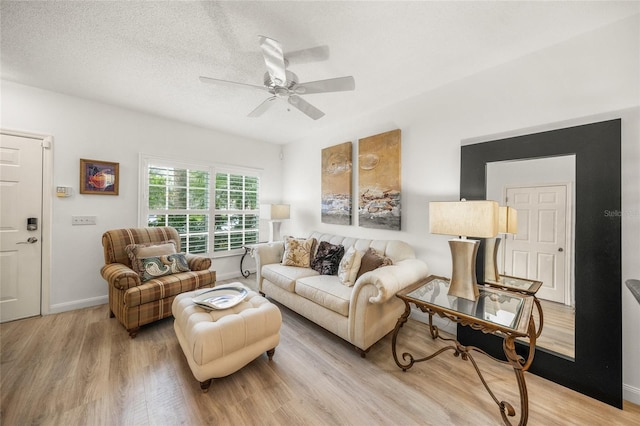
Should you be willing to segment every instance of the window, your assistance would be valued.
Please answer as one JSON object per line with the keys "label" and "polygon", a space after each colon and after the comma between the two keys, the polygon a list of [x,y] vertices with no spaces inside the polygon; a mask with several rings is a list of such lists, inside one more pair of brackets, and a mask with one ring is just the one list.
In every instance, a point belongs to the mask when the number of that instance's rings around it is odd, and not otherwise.
{"label": "window", "polygon": [[141,156],[141,188],[140,215],[141,226],[170,226],[176,228],[181,238],[182,250],[189,253],[212,254],[232,253],[246,244],[258,242],[259,210],[259,177],[256,171],[239,169],[227,170],[213,166],[198,165],[181,163],[176,161],[145,156]]}
{"label": "window", "polygon": [[215,215],[214,252],[238,249],[247,244],[258,242],[259,222],[259,178],[255,176],[218,172],[215,178]]}

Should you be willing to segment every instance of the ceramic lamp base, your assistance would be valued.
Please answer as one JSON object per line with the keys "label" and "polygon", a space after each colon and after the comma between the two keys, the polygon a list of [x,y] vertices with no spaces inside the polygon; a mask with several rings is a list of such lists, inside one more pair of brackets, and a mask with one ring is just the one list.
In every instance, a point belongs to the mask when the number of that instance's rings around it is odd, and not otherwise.
{"label": "ceramic lamp base", "polygon": [[498,249],[500,244],[501,240],[500,238],[485,238],[484,265],[484,275],[485,279],[490,281],[499,282],[500,278],[497,262]]}
{"label": "ceramic lamp base", "polygon": [[476,259],[479,243],[477,240],[455,239],[449,240],[449,244],[452,256],[452,275],[448,295],[475,301],[479,296],[479,291],[476,276]]}
{"label": "ceramic lamp base", "polygon": [[271,220],[273,221],[269,221],[269,239],[268,241],[269,243],[280,240],[280,230],[281,222],[279,221],[275,221]]}

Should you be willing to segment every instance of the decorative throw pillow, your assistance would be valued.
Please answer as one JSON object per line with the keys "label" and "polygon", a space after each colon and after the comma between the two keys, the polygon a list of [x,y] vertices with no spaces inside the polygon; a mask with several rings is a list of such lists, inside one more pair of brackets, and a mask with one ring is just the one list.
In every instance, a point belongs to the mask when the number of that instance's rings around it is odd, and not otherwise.
{"label": "decorative throw pillow", "polygon": [[360,267],[362,258],[362,254],[352,246],[347,251],[340,262],[338,270],[338,276],[341,283],[347,286],[353,286],[356,280],[356,277]]}
{"label": "decorative throw pillow", "polygon": [[360,267],[356,276],[356,280],[365,273],[383,266],[391,265],[392,263],[391,259],[385,256],[378,254],[376,250],[372,248],[369,248],[362,257],[361,263]]}
{"label": "decorative throw pillow", "polygon": [[320,241],[317,252],[311,264],[311,268],[315,270],[322,275],[336,275],[338,272],[338,268],[345,251],[344,246],[332,244],[326,241]]}
{"label": "decorative throw pillow", "polygon": [[149,257],[167,255],[176,253],[176,243],[172,240],[168,240],[160,243],[132,244],[126,246],[125,249],[131,261],[132,268],[140,277],[142,280],[144,270],[141,259]]}
{"label": "decorative throw pillow", "polygon": [[167,255],[148,257],[140,259],[143,269],[143,273],[141,279],[144,282],[151,279],[180,272],[188,272],[190,270],[184,253],[176,253]]}
{"label": "decorative throw pillow", "polygon": [[306,240],[302,240],[290,237],[286,237],[285,242],[285,249],[282,262],[284,266],[310,267],[311,255],[316,241],[314,237]]}

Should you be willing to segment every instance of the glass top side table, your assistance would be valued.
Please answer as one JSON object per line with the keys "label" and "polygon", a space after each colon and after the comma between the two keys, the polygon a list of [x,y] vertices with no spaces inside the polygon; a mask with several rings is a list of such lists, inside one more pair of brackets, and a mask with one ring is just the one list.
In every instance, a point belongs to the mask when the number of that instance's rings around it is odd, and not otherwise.
{"label": "glass top side table", "polygon": [[[449,279],[430,275],[429,277],[397,293],[398,297],[405,303],[405,311],[398,320],[392,336],[392,349],[394,360],[403,371],[410,369],[415,363],[429,360],[448,350],[453,351],[454,356],[459,357],[463,360],[470,360],[483,385],[499,408],[504,423],[510,425],[509,417],[515,416],[515,410],[511,404],[505,401],[499,401],[488,385],[474,359],[472,352],[480,352],[497,362],[508,364],[512,367],[518,384],[521,410],[519,425],[526,425],[528,418],[528,398],[524,373],[530,367],[535,352],[536,332],[532,316],[533,296],[521,293],[481,286],[479,290],[480,294],[478,300],[472,301],[448,295]],[[397,341],[399,332],[411,313],[411,304],[429,315],[429,330],[432,338],[454,343],[437,350],[430,355],[418,358],[407,352],[401,354],[402,361],[398,356]],[[504,339],[503,347],[506,361],[493,358],[477,347],[461,345],[456,339],[442,337],[437,326],[433,326],[432,315],[443,317],[465,326],[488,333],[494,333]],[[526,360],[517,354],[515,348],[515,340],[519,337],[529,338],[529,354]]]}

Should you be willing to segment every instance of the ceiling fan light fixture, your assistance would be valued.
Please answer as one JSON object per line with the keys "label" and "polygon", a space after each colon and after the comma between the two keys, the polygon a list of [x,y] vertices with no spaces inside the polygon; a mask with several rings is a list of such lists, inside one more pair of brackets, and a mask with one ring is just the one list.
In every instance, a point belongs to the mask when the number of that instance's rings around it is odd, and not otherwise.
{"label": "ceiling fan light fixture", "polygon": [[[324,116],[324,113],[299,96],[303,94],[325,93],[355,90],[355,81],[352,76],[335,78],[322,80],[299,84],[298,76],[287,69],[289,62],[284,56],[281,44],[276,40],[259,35],[259,42],[267,70],[264,75],[263,86],[259,86],[205,77],[200,77],[201,82],[208,83],[249,87],[269,92],[272,96],[264,101],[249,113],[248,117],[257,117],[263,114],[273,103],[276,98],[283,99],[310,118],[316,120]],[[310,58],[314,57],[318,60],[325,60],[328,56],[328,46],[320,46],[320,47],[294,52],[299,54],[304,53]]]}

